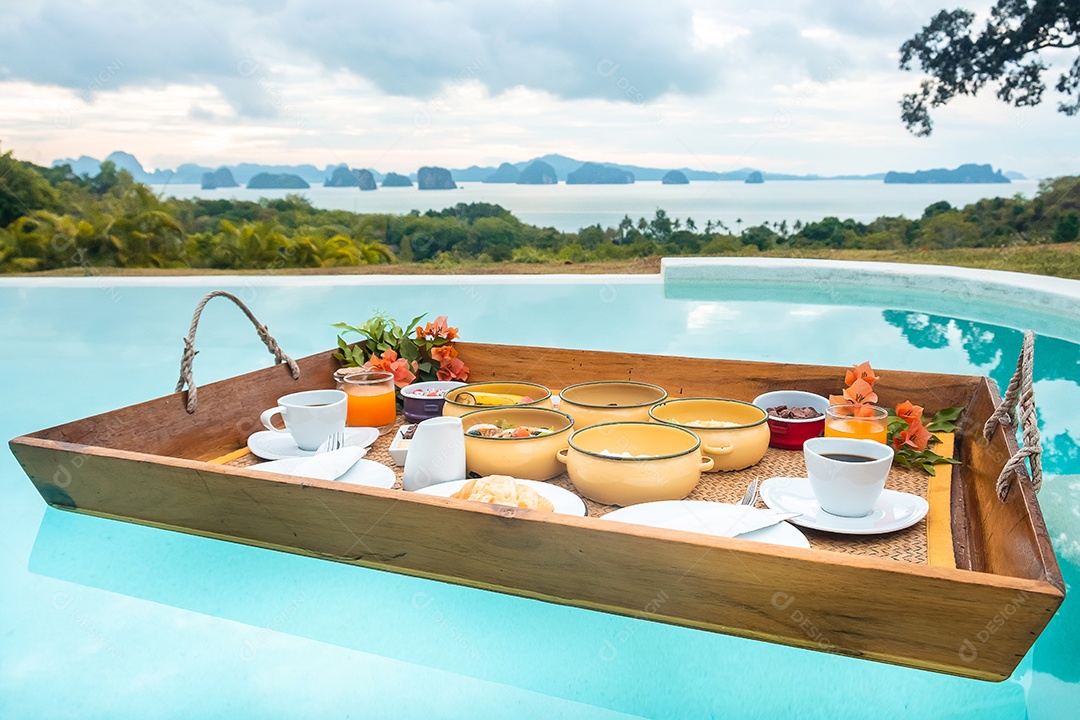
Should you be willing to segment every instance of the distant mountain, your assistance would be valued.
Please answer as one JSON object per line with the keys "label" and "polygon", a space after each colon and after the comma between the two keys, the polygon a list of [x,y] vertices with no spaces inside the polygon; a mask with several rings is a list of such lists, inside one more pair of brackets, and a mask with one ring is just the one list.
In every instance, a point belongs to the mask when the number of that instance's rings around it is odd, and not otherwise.
{"label": "distant mountain", "polygon": [[616,167],[587,162],[579,168],[567,174],[565,184],[632,184],[636,181],[633,173]]}
{"label": "distant mountain", "polygon": [[382,182],[382,187],[411,187],[413,184],[412,180],[407,176],[392,172],[388,172],[385,176]]}
{"label": "distant mountain", "polygon": [[324,182],[325,187],[356,187],[363,191],[369,191],[377,189],[377,185],[372,173],[365,169],[352,169],[345,165],[339,165],[333,169],[332,173]]}
{"label": "distant mountain", "polygon": [[294,174],[286,173],[269,173],[263,172],[255,175],[247,182],[247,189],[306,189],[310,187],[309,183],[299,176]]}
{"label": "distant mountain", "polygon": [[457,187],[450,171],[444,168],[438,167],[429,167],[425,166],[420,168],[417,173],[417,187],[421,190],[439,190],[456,189]]}
{"label": "distant mountain", "polygon": [[[699,170],[688,168],[657,168],[615,163],[593,163],[631,173],[637,181],[663,181],[664,176],[673,171],[682,173],[688,181],[727,181],[744,182],[753,172],[759,172],[765,181],[855,180],[885,180],[886,173],[855,175],[820,176],[815,174],[799,175],[767,172],[747,167],[726,171]],[[153,185],[200,184],[205,174],[216,172],[215,168],[192,163],[184,163],[173,169],[147,170],[131,153],[116,151],[107,156],[117,167],[129,171],[135,180]],[[503,163],[498,166],[474,166],[448,170],[458,182],[482,182],[502,171],[500,177],[510,177],[512,167],[520,173],[535,162],[542,162],[551,168],[556,177],[566,177],[587,162],[558,154],[549,154],[529,160]],[[321,170],[312,164],[292,165],[267,165],[254,163],[221,166],[230,171],[236,183],[244,185],[259,173],[296,175],[311,184],[322,184],[341,164],[327,166]],[[99,174],[101,161],[93,157],[81,156],[75,159],[67,158],[53,161],[52,166],[68,164],[76,176]],[[965,182],[1002,182],[1025,179],[1019,172],[995,173],[1002,179],[969,180]],[[374,182],[386,184],[384,175],[372,168],[370,172]],[[412,173],[402,178],[417,180],[417,175]],[[965,165],[956,170],[981,167],[974,165]],[[920,178],[914,182],[939,182]]]}
{"label": "distant mountain", "polygon": [[549,185],[558,183],[558,175],[554,168],[549,164],[541,160],[535,160],[524,169],[520,173],[517,184],[530,185]]}
{"label": "distant mountain", "polygon": [[749,184],[761,184],[765,182],[762,172],[754,171],[748,175],[744,181],[744,183]]}
{"label": "distant mountain", "polygon": [[216,171],[204,173],[201,179],[201,189],[233,188],[238,186],[232,174],[228,168],[222,167]]}
{"label": "distant mountain", "polygon": [[1011,181],[999,170],[995,172],[991,165],[965,164],[953,170],[943,169],[936,169],[909,173],[889,171],[884,178],[884,183],[889,184],[979,184],[1010,183]]}
{"label": "distant mountain", "polygon": [[[482,180],[483,183],[498,184],[510,184],[518,182],[520,172],[518,168],[511,164],[504,162],[498,168],[495,172],[489,175]],[[466,174],[462,171],[454,171],[462,181],[466,180],[457,173]]]}
{"label": "distant mountain", "polygon": [[689,184],[689,180],[683,172],[676,170],[671,170],[664,175],[661,180],[662,184],[673,184],[678,185],[685,184]]}

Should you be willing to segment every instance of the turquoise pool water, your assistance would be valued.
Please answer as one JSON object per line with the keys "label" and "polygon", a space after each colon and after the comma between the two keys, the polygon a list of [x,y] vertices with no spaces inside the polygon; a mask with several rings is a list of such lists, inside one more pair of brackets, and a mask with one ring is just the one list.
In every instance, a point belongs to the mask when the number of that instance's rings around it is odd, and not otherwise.
{"label": "turquoise pool water", "polygon": [[[1070,596],[1011,680],[993,685],[526,600],[47,509],[9,452],[0,463],[0,718],[190,718],[763,717],[1070,718],[1080,700],[1080,661],[1074,643],[1080,629],[1080,598]],[[291,355],[305,356],[333,345],[332,322],[364,320],[376,308],[404,319],[425,312],[447,314],[466,340],[845,365],[867,359],[877,368],[986,374],[1006,384],[1020,346],[1020,330],[995,324],[995,308],[966,306],[959,319],[904,310],[802,301],[799,291],[732,294],[721,285],[686,285],[673,292],[655,278],[532,281],[459,278],[411,283],[407,280],[238,284],[233,280],[121,285],[94,278],[74,287],[0,281],[0,435],[3,439],[171,392],[182,342],[194,305],[209,289],[222,287],[243,296]],[[1036,387],[1049,473],[1040,498],[1070,592],[1080,564],[1080,338],[1064,335],[1036,340]],[[270,359],[239,312],[216,300],[206,312],[198,337],[197,380],[207,382],[267,365]]]}

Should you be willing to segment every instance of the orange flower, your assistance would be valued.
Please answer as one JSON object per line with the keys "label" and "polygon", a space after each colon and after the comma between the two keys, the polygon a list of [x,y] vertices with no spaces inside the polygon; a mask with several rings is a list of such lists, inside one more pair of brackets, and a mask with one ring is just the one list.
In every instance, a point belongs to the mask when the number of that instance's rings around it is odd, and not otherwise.
{"label": "orange flower", "polygon": [[415,381],[416,362],[411,363],[403,358],[399,358],[397,353],[393,350],[386,350],[381,357],[372,356],[364,365],[364,369],[389,372],[393,374],[395,384],[399,389]]}
{"label": "orange flower", "polygon": [[845,377],[845,384],[852,386],[856,381],[861,380],[872,386],[879,378],[875,374],[868,361],[858,365],[854,365],[852,369],[847,371]]}
{"label": "orange flower", "polygon": [[921,423],[922,416],[924,408],[920,406],[915,406],[909,401],[904,401],[896,406],[896,415],[910,425],[916,422]]}
{"label": "orange flower", "polygon": [[455,340],[458,335],[458,329],[449,327],[447,323],[447,316],[439,316],[435,321],[431,322],[424,326],[416,328],[416,337],[420,340],[433,340],[437,338],[443,338],[449,341]]}
{"label": "orange flower", "polygon": [[452,358],[456,358],[458,354],[455,348],[451,344],[441,346],[432,348],[430,353],[432,359],[440,363],[440,365],[445,365],[445,361]]}
{"label": "orange flower", "polygon": [[874,392],[870,383],[858,377],[848,388],[844,390],[843,394],[852,404],[872,404],[878,401],[878,397]]}
{"label": "orange flower", "polygon": [[916,451],[921,451],[926,449],[930,440],[933,436],[922,424],[920,420],[915,420],[909,423],[909,427],[901,432],[893,438],[893,443],[896,449],[899,449],[906,445],[912,448]]}
{"label": "orange flower", "polygon": [[437,378],[442,381],[459,380],[467,380],[469,371],[467,367],[458,357],[450,357],[442,361],[440,369],[437,372]]}

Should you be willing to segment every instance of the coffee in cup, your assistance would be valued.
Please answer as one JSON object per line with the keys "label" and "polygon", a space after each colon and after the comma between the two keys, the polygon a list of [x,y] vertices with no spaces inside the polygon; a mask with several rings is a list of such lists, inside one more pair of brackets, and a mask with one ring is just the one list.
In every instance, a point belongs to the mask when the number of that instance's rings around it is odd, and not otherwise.
{"label": "coffee in cup", "polygon": [[[278,399],[278,406],[264,411],[260,418],[264,426],[271,431],[290,434],[299,449],[306,451],[316,451],[332,433],[344,430],[347,412],[347,395],[341,390],[313,390],[289,394]],[[286,428],[279,428],[273,425],[273,416],[280,414]]]}
{"label": "coffee in cup", "polygon": [[821,508],[831,514],[846,517],[864,517],[872,511],[881,495],[893,460],[894,452],[890,446],[871,440],[830,437],[820,437],[807,440],[803,447],[808,479],[812,490]]}

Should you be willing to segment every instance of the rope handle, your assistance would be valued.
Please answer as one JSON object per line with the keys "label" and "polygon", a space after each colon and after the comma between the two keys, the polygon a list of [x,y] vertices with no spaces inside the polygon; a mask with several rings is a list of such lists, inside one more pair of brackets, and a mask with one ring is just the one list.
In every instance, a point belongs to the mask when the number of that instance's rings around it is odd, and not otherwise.
{"label": "rope handle", "polygon": [[1037,494],[1042,485],[1041,447],[1033,393],[1034,333],[1029,330],[1024,332],[1022,350],[1017,362],[1017,367],[1002,401],[984,424],[984,436],[987,442],[1000,427],[1008,428],[1014,432],[1017,422],[1017,406],[1022,430],[1023,446],[1010,458],[1001,471],[996,483],[997,494],[1002,502],[1006,500],[1014,478],[1023,477],[1024,459],[1028,458],[1032,485]]}
{"label": "rope handle", "polygon": [[186,412],[190,414],[194,413],[197,407],[197,391],[192,372],[193,360],[198,351],[194,350],[194,341],[197,328],[203,309],[213,297],[226,297],[242,310],[255,327],[259,336],[275,359],[276,364],[287,363],[294,380],[299,378],[301,372],[296,362],[282,351],[275,339],[270,335],[265,325],[261,324],[252,312],[239,298],[225,291],[217,290],[208,294],[200,301],[195,310],[187,337],[184,340],[184,349],[181,361],[180,376],[174,392],[182,391],[186,384],[187,390]]}

